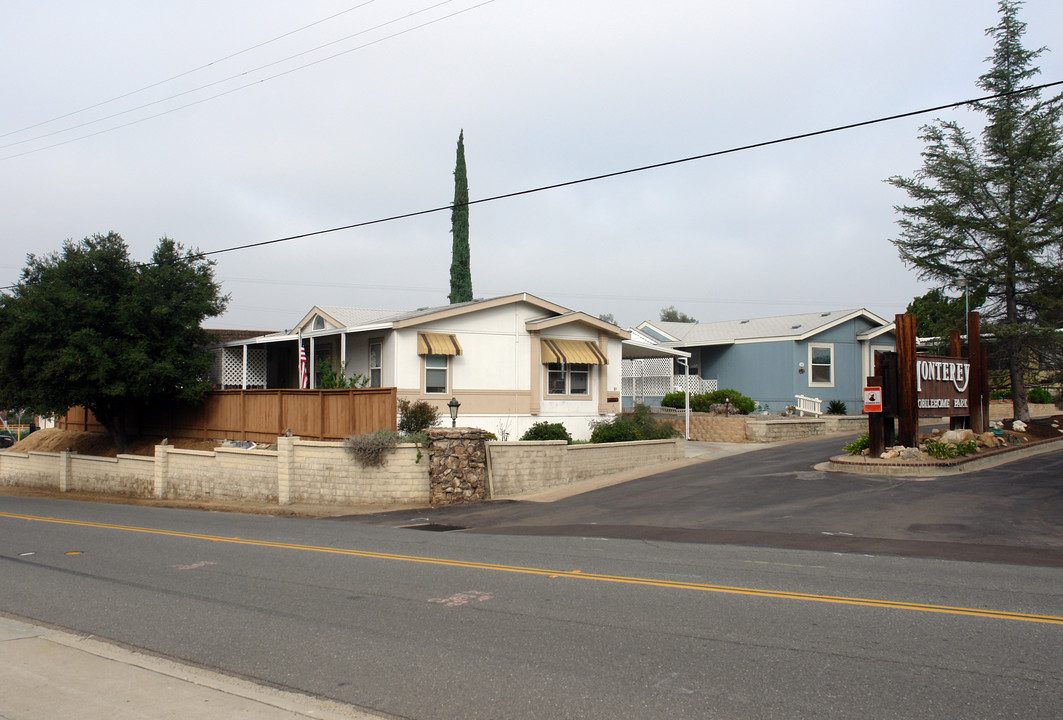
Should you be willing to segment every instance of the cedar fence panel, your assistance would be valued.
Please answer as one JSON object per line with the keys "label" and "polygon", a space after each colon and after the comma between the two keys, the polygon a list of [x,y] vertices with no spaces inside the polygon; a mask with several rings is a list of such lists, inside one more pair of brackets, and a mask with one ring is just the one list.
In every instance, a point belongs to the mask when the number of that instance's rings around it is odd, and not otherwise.
{"label": "cedar fence panel", "polygon": [[[260,442],[272,442],[290,428],[292,435],[310,439],[329,440],[342,439],[354,434],[396,429],[397,393],[395,388],[374,388],[368,389],[318,390],[222,390],[209,393],[204,403],[197,406],[162,403],[148,408],[128,428],[129,436],[150,435],[204,439],[225,439]],[[95,432],[104,432],[103,428],[86,408],[74,407],[55,424],[60,429]]]}

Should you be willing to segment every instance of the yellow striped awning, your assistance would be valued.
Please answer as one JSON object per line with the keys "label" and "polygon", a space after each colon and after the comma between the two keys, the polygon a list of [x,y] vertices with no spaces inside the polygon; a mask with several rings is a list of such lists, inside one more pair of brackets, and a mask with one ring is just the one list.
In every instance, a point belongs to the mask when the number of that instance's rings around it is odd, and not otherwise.
{"label": "yellow striped awning", "polygon": [[541,338],[541,354],[543,363],[593,364],[600,365],[609,364],[606,356],[596,343],[592,341]]}
{"label": "yellow striped awning", "polygon": [[462,355],[462,349],[454,334],[447,334],[420,332],[418,334],[418,355]]}

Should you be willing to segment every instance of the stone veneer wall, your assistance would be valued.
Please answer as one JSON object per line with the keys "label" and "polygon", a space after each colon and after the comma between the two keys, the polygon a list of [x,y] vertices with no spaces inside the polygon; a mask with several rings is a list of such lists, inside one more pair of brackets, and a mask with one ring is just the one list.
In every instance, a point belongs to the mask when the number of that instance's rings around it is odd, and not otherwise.
{"label": "stone veneer wall", "polygon": [[453,428],[449,429],[429,429],[427,433],[429,440],[428,454],[429,460],[429,500],[431,505],[446,505],[480,501],[488,497],[488,477],[486,441],[488,432],[477,428]]}

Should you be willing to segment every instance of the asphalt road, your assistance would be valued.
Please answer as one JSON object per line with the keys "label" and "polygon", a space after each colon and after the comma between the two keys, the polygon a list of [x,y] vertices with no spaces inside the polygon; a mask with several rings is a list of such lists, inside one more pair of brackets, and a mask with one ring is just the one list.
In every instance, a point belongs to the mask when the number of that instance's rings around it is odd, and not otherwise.
{"label": "asphalt road", "polygon": [[396,717],[424,720],[460,718],[958,718],[1059,717],[1063,712],[1063,571],[1057,568],[861,554],[640,540],[428,532],[356,523],[85,503],[0,496],[0,611],[94,635],[261,682],[326,697]]}
{"label": "asphalt road", "polygon": [[1063,567],[1063,448],[995,467],[952,476],[928,478],[899,478],[819,472],[812,467],[840,450],[845,440],[834,437],[766,448],[687,467],[548,503],[502,501],[473,505],[345,517],[341,521],[396,526],[427,523],[492,534],[561,535],[715,543],[886,554]]}

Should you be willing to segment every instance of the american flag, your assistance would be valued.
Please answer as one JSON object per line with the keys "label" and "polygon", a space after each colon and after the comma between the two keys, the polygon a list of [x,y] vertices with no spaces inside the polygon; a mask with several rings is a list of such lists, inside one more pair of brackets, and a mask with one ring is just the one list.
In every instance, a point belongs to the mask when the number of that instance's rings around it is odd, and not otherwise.
{"label": "american flag", "polygon": [[299,344],[299,388],[308,388],[307,362],[305,350],[301,342]]}

